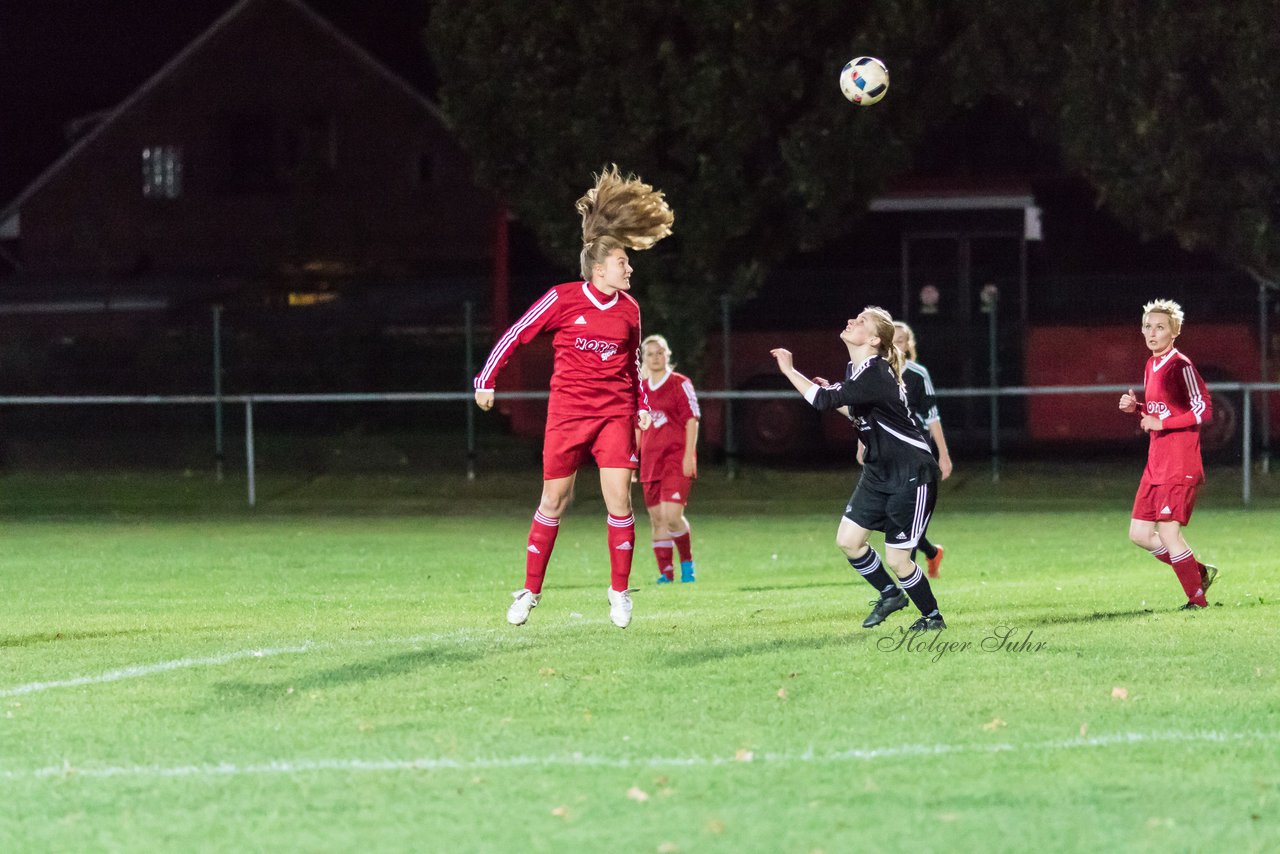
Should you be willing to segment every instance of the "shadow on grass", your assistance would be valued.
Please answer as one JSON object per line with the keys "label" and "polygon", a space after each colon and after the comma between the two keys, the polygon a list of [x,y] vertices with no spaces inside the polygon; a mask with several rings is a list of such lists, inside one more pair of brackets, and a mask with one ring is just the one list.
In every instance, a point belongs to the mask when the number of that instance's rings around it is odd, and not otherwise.
{"label": "shadow on grass", "polygon": [[[1037,618],[1036,622],[1049,625],[1093,623],[1150,616],[1158,612],[1153,609],[1136,609],[1132,610],[1109,612],[1094,612],[1090,614],[1061,614]],[[1171,613],[1177,609],[1168,609]]]}
{"label": "shadow on grass", "polygon": [[665,653],[661,656],[661,663],[667,666],[690,667],[718,661],[739,659],[782,652],[807,651],[839,647],[854,647],[866,642],[867,636],[854,634],[850,632],[836,632],[828,635],[790,638],[744,644],[717,646],[705,646],[681,652]]}
{"label": "shadow on grass", "polygon": [[770,592],[792,590],[836,588],[845,588],[850,585],[851,581],[833,581],[829,582],[816,582],[801,584],[787,584],[752,586],[745,586],[737,588],[739,592]]}
{"label": "shadow on grass", "polygon": [[56,632],[48,632],[8,637],[0,637],[0,648],[32,646],[45,643],[73,642],[77,641],[140,636],[141,635],[155,635],[154,631],[139,629],[126,629],[111,631]]}
{"label": "shadow on grass", "polygon": [[471,662],[487,657],[490,653],[485,650],[440,647],[414,650],[389,656],[376,661],[360,661],[338,667],[270,682],[217,682],[213,687],[220,704],[229,702],[245,704],[283,699],[290,694],[335,688],[345,685],[380,681],[432,667],[449,666]]}

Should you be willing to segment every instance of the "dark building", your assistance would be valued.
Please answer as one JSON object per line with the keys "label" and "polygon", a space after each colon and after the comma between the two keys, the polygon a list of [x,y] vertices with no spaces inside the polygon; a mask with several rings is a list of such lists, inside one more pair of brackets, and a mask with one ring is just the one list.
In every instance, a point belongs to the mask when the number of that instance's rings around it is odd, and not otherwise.
{"label": "dark building", "polygon": [[333,272],[368,271],[391,277],[482,267],[490,255],[494,202],[471,184],[469,167],[433,103],[298,0],[241,0],[115,109],[83,120],[78,141],[0,212],[0,245],[26,283],[46,278],[181,276],[265,277],[305,269]]}

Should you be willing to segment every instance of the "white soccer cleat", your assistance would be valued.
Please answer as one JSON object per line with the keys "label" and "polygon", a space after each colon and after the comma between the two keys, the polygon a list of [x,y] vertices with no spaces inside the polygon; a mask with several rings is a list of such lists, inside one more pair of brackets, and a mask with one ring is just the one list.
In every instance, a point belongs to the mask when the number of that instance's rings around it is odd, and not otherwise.
{"label": "white soccer cleat", "polygon": [[608,594],[608,599],[610,607],[610,618],[614,625],[620,628],[625,628],[629,625],[632,615],[632,603],[630,594],[637,591],[633,588],[622,591],[616,591],[609,587]]}
{"label": "white soccer cleat", "polygon": [[512,625],[522,625],[526,623],[532,609],[537,606],[542,594],[535,594],[527,589],[522,589],[511,593],[515,601],[509,606],[507,613],[507,620]]}

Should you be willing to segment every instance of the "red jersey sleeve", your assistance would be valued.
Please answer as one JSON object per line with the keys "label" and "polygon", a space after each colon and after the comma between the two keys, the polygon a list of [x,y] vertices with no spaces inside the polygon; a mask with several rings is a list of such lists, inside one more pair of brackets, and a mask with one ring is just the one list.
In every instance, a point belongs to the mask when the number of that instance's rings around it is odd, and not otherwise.
{"label": "red jersey sleeve", "polygon": [[496,342],[479,374],[474,379],[474,388],[478,391],[491,391],[495,389],[497,375],[518,346],[532,341],[538,334],[553,327],[554,321],[560,316],[555,306],[560,298],[559,289],[553,288],[536,301]]}
{"label": "red jersey sleeve", "polygon": [[632,365],[633,383],[637,390],[637,411],[649,411],[650,407],[646,385],[642,377],[641,366],[643,354],[640,346],[641,336],[641,321],[638,303],[635,303],[637,320],[627,345],[632,348],[635,355]]}
{"label": "red jersey sleeve", "polygon": [[1211,397],[1203,380],[1192,363],[1188,359],[1179,368],[1179,377],[1172,381],[1184,386],[1188,404],[1188,411],[1165,418],[1161,422],[1164,429],[1177,429],[1210,422],[1212,415]]}
{"label": "red jersey sleeve", "polygon": [[700,419],[700,408],[692,382],[686,377],[681,376],[680,381],[679,408],[680,412],[679,422],[683,425],[692,419]]}

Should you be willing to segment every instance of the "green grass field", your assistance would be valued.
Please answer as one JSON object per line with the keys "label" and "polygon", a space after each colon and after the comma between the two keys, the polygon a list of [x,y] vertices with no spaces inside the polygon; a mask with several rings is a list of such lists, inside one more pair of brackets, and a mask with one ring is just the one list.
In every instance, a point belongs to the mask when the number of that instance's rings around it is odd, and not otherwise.
{"label": "green grass field", "polygon": [[936,591],[950,625],[929,650],[899,645],[912,610],[869,632],[859,626],[873,591],[845,565],[831,543],[849,476],[751,471],[732,483],[708,471],[691,506],[699,583],[658,588],[645,525],[638,532],[634,623],[623,632],[607,622],[604,513],[586,471],[580,496],[562,527],[542,603],[524,628],[507,627],[503,612],[523,578],[523,547],[538,478],[326,478],[265,480],[256,513],[241,508],[242,484],[162,475],[0,477],[0,580],[0,850],[602,851],[1207,850],[1280,850],[1280,583],[1276,575],[1280,505],[1269,482],[1258,506],[1244,511],[1226,478],[1213,478],[1187,536],[1202,557],[1222,567],[1209,611],[1186,615],[1173,573],[1125,541],[1133,471],[1017,469],[994,487],[978,473],[948,481],[931,534],[948,549]]}

